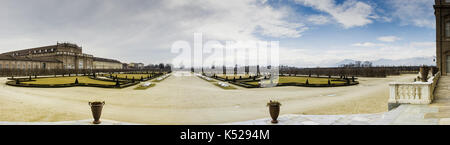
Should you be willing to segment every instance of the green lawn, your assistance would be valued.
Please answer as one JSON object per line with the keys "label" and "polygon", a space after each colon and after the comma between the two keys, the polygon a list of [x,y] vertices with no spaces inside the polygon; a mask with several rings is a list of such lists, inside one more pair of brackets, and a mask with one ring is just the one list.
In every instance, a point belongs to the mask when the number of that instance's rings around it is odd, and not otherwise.
{"label": "green lawn", "polygon": [[[285,83],[306,83],[306,80],[308,80],[309,84],[328,84],[328,78],[323,78],[305,77],[298,77],[280,76],[279,79],[278,83],[284,84]],[[344,84],[347,82],[343,81],[336,81],[335,79],[331,79],[331,84]],[[244,82],[247,84],[254,85],[258,85],[259,81],[253,81],[249,82]],[[267,83],[269,82],[268,80]]]}
{"label": "green lawn", "polygon": [[226,75],[217,75],[217,77],[224,79],[225,79],[227,76],[229,80],[231,80],[235,77],[237,79],[239,79],[239,77],[242,77],[242,79],[248,79],[249,77],[249,75],[245,74],[238,74],[236,75],[232,74],[228,74]]}
{"label": "green lawn", "polygon": [[76,78],[78,78],[78,82],[81,83],[93,84],[110,85],[115,85],[115,82],[104,81],[91,79],[87,76],[74,76],[70,77],[59,77],[47,78],[43,78],[31,79],[36,81],[22,82],[20,83],[27,84],[43,84],[47,85],[54,84],[58,85],[61,84],[68,84],[75,83]]}
{"label": "green lawn", "polygon": [[[328,78],[322,78],[304,77],[291,77],[283,76],[279,78],[279,83],[306,83],[306,80],[308,80],[309,84],[328,84]],[[331,83],[334,84],[343,84],[346,82],[342,81],[335,81],[332,79],[331,78]]]}

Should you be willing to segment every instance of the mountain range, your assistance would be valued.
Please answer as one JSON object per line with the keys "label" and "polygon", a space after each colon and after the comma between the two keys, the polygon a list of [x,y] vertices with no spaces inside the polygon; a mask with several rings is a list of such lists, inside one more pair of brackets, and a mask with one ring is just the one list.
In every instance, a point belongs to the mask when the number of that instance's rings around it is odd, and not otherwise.
{"label": "mountain range", "polygon": [[[371,61],[373,66],[417,66],[422,65],[435,66],[436,64],[434,61],[434,57],[413,57],[415,58],[400,59],[396,60],[390,59],[380,59],[373,61]],[[363,62],[365,60],[357,60],[349,59],[345,59],[329,66],[341,66],[339,65],[354,63],[355,61],[359,61]]]}

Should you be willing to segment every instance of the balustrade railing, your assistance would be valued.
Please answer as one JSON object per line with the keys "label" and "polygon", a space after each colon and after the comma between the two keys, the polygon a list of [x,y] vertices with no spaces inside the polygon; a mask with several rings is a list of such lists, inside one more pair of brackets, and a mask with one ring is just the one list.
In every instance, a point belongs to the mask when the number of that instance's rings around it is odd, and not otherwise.
{"label": "balustrade railing", "polygon": [[431,76],[428,80],[427,82],[413,82],[409,83],[401,82],[393,82],[389,84],[390,90],[390,97],[388,102],[390,103],[397,104],[429,104],[433,101],[434,97],[434,90],[436,86],[440,76],[440,72],[438,72],[435,76]]}

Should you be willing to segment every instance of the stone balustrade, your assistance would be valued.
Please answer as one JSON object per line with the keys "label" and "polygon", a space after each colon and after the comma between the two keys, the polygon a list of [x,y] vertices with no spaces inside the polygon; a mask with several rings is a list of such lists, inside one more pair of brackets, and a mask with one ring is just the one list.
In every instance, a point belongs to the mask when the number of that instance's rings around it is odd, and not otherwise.
{"label": "stone balustrade", "polygon": [[429,104],[433,101],[434,97],[434,90],[436,86],[440,76],[440,72],[435,75],[436,76],[431,76],[428,80],[427,82],[393,82],[389,84],[390,90],[390,97],[388,102],[391,107],[391,104]]}

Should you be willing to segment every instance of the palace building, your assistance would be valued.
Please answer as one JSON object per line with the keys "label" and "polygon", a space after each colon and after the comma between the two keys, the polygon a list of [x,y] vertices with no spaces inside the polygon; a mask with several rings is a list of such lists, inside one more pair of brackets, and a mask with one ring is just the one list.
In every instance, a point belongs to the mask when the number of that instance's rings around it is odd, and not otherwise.
{"label": "palace building", "polygon": [[94,69],[123,69],[123,64],[119,61],[112,59],[108,59],[104,58],[94,57],[93,59],[93,63]]}
{"label": "palace building", "polygon": [[450,72],[450,0],[435,0],[435,5],[434,5],[436,20],[436,48],[437,46],[436,53],[436,60],[437,66],[440,70],[442,75],[448,75]]}
{"label": "palace building", "polygon": [[75,44],[67,43],[58,43],[55,45],[47,46],[27,49],[3,53],[4,54],[0,54],[0,69],[73,69],[77,70],[84,69],[122,69],[122,63],[116,60],[103,58],[93,57],[93,55],[86,54],[82,53],[82,47]]}

